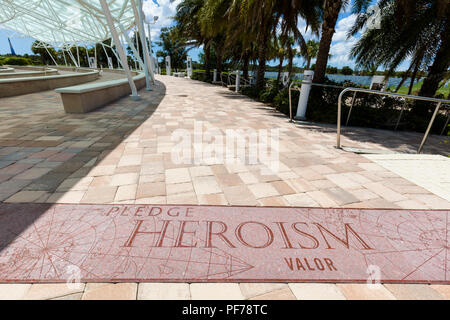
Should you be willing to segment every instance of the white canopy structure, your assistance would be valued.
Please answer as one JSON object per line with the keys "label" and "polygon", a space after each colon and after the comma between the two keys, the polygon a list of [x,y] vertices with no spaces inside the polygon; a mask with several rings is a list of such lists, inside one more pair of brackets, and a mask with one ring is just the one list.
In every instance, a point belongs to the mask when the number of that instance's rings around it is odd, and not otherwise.
{"label": "white canopy structure", "polygon": [[[47,43],[55,47],[64,47],[72,43],[94,44],[112,37],[106,18],[99,0],[0,0],[0,23],[3,27],[31,37],[43,43]],[[135,17],[131,0],[107,0],[110,11],[117,28],[119,23],[127,30],[131,29],[135,24]]]}
{"label": "white canopy structure", "polygon": [[[142,10],[142,0],[0,0],[0,26],[4,28],[35,39],[45,48],[49,46],[66,50],[75,65],[79,67],[79,56],[77,62],[69,49],[74,46],[85,46],[103,42],[103,41],[111,38],[117,49],[117,54],[113,51],[116,56],[120,61],[129,81],[133,98],[138,99],[137,91],[129,69],[127,57],[120,38],[120,33],[126,39],[135,57],[140,63],[146,74],[147,90],[151,90],[150,85],[150,78],[154,84],[153,69],[151,62],[151,44],[147,42],[145,35],[144,24],[145,17]],[[138,52],[128,37],[128,33],[133,26],[139,31],[141,44],[144,49],[144,57],[140,57]]]}

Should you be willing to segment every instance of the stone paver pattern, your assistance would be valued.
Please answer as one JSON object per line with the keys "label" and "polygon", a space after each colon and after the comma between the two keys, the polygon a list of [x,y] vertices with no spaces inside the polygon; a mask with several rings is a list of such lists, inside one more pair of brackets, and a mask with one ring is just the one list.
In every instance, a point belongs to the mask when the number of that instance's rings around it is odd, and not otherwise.
{"label": "stone paver pattern", "polygon": [[[254,205],[265,206],[298,206],[382,208],[450,208],[450,201],[441,198],[447,194],[417,185],[417,181],[405,178],[403,174],[379,164],[364,156],[335,148],[335,131],[332,126],[305,124],[292,124],[270,107],[236,94],[224,88],[186,79],[160,76],[158,84],[151,93],[141,91],[142,100],[137,102],[125,98],[94,112],[78,115],[64,114],[59,96],[52,91],[2,99],[0,103],[0,201],[11,202],[117,203]],[[200,123],[203,130],[216,129],[223,134],[228,129],[279,129],[279,171],[272,174],[264,174],[264,164],[229,163],[208,165],[204,163],[173,163],[171,153],[176,143],[171,137],[176,129],[182,129],[191,134]],[[420,134],[356,128],[347,135],[344,131],[343,143],[366,149],[390,150],[400,144],[413,150]],[[446,145],[438,143],[440,137],[431,136],[426,150],[446,154]],[[441,190],[449,184],[441,184],[437,186]]]}
{"label": "stone paver pattern", "polygon": [[[142,100],[137,102],[124,98],[92,113],[76,115],[65,114],[59,95],[52,91],[0,99],[0,201],[12,202],[87,203],[207,204],[216,205],[304,206],[375,208],[449,209],[450,205],[435,189],[431,191],[412,180],[363,156],[335,148],[335,126],[315,124],[290,124],[285,117],[268,106],[238,95],[224,88],[195,81],[158,75],[158,84],[152,92],[140,91]],[[199,120],[205,128],[234,129],[250,128],[255,129],[280,128],[280,171],[272,176],[260,174],[260,165],[233,165],[173,164],[169,153],[175,144],[171,139],[173,131],[180,128],[191,132]],[[415,152],[423,134],[351,127],[343,129],[342,144],[358,148],[396,151]],[[340,285],[332,288],[323,286],[313,290],[315,298],[319,292],[333,292],[336,298],[344,295],[347,299],[371,297],[389,298],[402,290],[389,291],[386,287],[376,293],[361,289],[365,285]],[[26,297],[30,284],[0,284],[0,297],[6,298],[5,290],[15,297]],[[444,137],[430,136],[424,152],[445,155],[449,154],[449,146],[441,143]],[[444,297],[449,299],[448,286],[429,286]],[[302,298],[304,288],[288,286],[294,297]],[[119,298],[133,298],[134,286],[128,286]],[[76,299],[86,294],[87,285],[83,292],[69,293],[60,296]],[[288,297],[287,288],[275,288],[269,291]],[[168,290],[184,297],[188,294],[180,290]],[[254,297],[264,295],[268,291],[260,290]],[[134,297],[139,297],[139,284]],[[247,298],[248,290],[241,294]]]}
{"label": "stone paver pattern", "polygon": [[7,300],[154,300],[287,300],[411,300],[416,299],[449,300],[448,286],[402,284],[398,285],[389,285],[377,284],[369,286],[361,284],[273,283],[139,283],[83,283],[74,285],[73,283],[69,285],[65,284],[0,284],[0,300]]}
{"label": "stone paver pattern", "polygon": [[[365,157],[419,186],[435,194],[448,201],[450,201],[450,158],[439,155],[424,155],[402,154],[374,155],[365,155]],[[410,190],[417,190],[420,195],[422,188],[413,188]]]}

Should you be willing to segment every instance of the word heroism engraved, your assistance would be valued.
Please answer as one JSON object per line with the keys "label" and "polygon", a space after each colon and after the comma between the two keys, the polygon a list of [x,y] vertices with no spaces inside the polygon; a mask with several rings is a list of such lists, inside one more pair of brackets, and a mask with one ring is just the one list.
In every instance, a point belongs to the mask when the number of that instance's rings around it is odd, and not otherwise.
{"label": "word heroism engraved", "polygon": [[290,281],[328,281],[332,282],[349,281],[366,282],[374,269],[381,282],[409,282],[450,283],[449,222],[450,211],[295,208],[205,206],[99,205],[28,204],[0,204],[0,282],[23,281],[51,282],[66,281],[75,267],[80,272],[80,281]]}

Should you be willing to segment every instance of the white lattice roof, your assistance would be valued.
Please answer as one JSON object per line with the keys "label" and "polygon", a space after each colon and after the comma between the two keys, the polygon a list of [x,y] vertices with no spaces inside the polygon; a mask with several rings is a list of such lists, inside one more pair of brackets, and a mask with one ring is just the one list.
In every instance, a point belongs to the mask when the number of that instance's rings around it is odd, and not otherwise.
{"label": "white lattice roof", "polygon": [[[41,42],[57,46],[63,46],[73,43],[96,43],[104,40],[110,38],[110,32],[99,0],[0,0],[0,25],[2,27],[33,38]],[[115,20],[117,26],[118,21],[127,30],[134,26],[135,22],[131,0],[107,0],[111,13]]]}

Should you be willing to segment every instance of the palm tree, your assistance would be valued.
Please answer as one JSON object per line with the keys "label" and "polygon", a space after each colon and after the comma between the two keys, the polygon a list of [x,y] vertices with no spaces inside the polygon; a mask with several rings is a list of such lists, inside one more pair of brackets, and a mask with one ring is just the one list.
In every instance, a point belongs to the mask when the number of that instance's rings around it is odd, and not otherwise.
{"label": "palm tree", "polygon": [[[423,96],[434,96],[449,67],[450,59],[450,44],[448,34],[450,34],[450,3],[446,1],[419,0],[414,2],[406,1],[382,0],[379,4],[381,11],[381,24],[379,29],[368,29],[356,44],[351,53],[359,65],[367,65],[373,63],[377,65],[384,65],[388,70],[388,74],[392,73],[398,65],[410,57],[411,63],[406,74],[412,73],[409,92],[411,92],[414,81],[420,69],[429,70],[419,94]],[[362,12],[358,17],[350,34],[354,34],[364,26],[369,16],[366,12]],[[415,111],[419,114],[426,114],[429,104],[415,103]]]}
{"label": "palm tree", "polygon": [[[263,88],[265,80],[266,61],[268,57],[268,44],[272,35],[275,36],[278,26],[282,36],[288,37],[290,34],[294,35],[302,50],[306,50],[306,43],[298,27],[299,18],[304,18],[313,31],[317,32],[319,27],[320,7],[321,0],[294,0],[290,1],[276,0],[233,0],[227,12],[232,19],[238,20],[242,23],[242,27],[235,32],[242,32],[242,28],[246,31],[256,35],[255,42],[258,49],[257,55],[258,63],[256,88],[259,90]],[[293,50],[290,55],[293,56]]]}
{"label": "palm tree", "polygon": [[283,67],[284,60],[288,57],[288,53],[283,43],[284,41],[278,38],[277,39],[273,39],[270,46],[272,50],[272,52],[270,56],[271,60],[274,59],[278,59],[279,63],[278,66],[276,83],[278,84],[281,78],[281,74]]}
{"label": "palm tree", "polygon": [[[322,29],[318,54],[315,68],[314,81],[319,83],[324,81],[332,39],[335,32],[335,28],[340,11],[348,5],[349,1],[347,0],[324,0],[323,5],[323,16]],[[353,0],[353,13],[358,13],[366,9],[371,2],[371,0]]]}
{"label": "palm tree", "polygon": [[231,19],[240,21],[242,25],[240,30],[236,30],[236,32],[242,32],[242,29],[256,35],[255,41],[257,45],[258,49],[257,55],[258,59],[257,78],[256,86],[257,90],[261,90],[264,87],[266,62],[268,53],[267,47],[270,40],[270,35],[276,25],[276,0],[266,0],[262,1],[254,0],[237,0],[231,2],[229,9],[227,10],[228,15]]}
{"label": "palm tree", "polygon": [[206,75],[205,80],[210,81],[210,62],[212,39],[211,37],[206,37],[204,33],[201,32],[200,19],[199,14],[205,0],[183,0],[177,7],[174,19],[176,22],[181,34],[189,40],[191,40],[190,45],[202,46],[205,54],[205,71]]}
{"label": "palm tree", "polygon": [[300,52],[295,48],[294,49],[295,41],[293,36],[288,36],[285,41],[285,45],[287,48],[288,69],[289,78],[291,78],[293,71],[293,63],[294,57],[298,56],[301,51],[302,52],[304,52],[308,49],[303,46],[300,47]]}
{"label": "palm tree", "polygon": [[317,57],[319,49],[319,42],[314,40],[308,40],[308,42],[306,44],[307,50],[305,55],[302,56],[306,59],[306,69],[309,69],[310,67],[311,61],[312,59]]}
{"label": "palm tree", "polygon": [[212,39],[216,55],[216,67],[219,74],[222,72],[222,66],[227,47],[229,46],[229,41],[227,41],[227,33],[230,28],[228,18],[226,14],[228,9],[231,4],[232,0],[206,0],[200,10],[198,15],[199,20],[200,32],[206,37]]}

